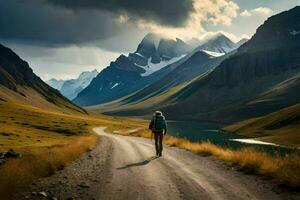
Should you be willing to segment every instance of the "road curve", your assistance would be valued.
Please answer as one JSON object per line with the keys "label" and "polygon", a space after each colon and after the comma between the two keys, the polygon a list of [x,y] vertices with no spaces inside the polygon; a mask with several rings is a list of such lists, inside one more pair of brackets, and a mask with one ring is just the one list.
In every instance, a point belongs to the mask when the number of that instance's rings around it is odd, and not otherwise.
{"label": "road curve", "polygon": [[98,199],[153,199],[157,200],[176,199],[212,199],[216,200],[235,199],[281,199],[279,195],[275,193],[266,185],[260,182],[255,176],[245,175],[211,158],[199,156],[188,151],[172,147],[164,146],[163,156],[159,158],[154,157],[155,152],[152,142],[148,139],[110,134],[105,133],[104,127],[93,129],[97,134],[101,135],[105,142],[111,144],[111,157],[107,162],[109,166],[107,174],[109,175],[105,184],[100,185]]}

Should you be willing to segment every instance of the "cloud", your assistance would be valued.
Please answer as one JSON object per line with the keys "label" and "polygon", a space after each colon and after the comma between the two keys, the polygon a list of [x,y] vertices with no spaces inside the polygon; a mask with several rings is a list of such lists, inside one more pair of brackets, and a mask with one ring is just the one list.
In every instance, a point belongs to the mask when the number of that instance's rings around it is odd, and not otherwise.
{"label": "cloud", "polygon": [[270,8],[264,7],[260,7],[250,10],[245,10],[239,14],[241,15],[239,16],[246,17],[250,17],[255,15],[264,16],[270,16],[273,12]]}
{"label": "cloud", "polygon": [[252,16],[252,13],[247,10],[245,10],[239,14],[243,17],[248,17]]}
{"label": "cloud", "polygon": [[260,15],[271,15],[273,11],[269,8],[263,7],[259,7],[257,8],[252,10],[252,12]]}
{"label": "cloud", "polygon": [[184,24],[188,18],[191,11],[193,11],[193,0],[153,0],[149,1],[135,0],[75,0],[46,0],[50,3],[54,5],[63,7],[67,9],[78,10],[84,10],[84,9],[105,11],[113,13],[117,15],[125,16],[130,16],[130,18],[137,19],[143,18],[145,20],[150,21],[154,21],[164,25],[176,26],[180,26]]}
{"label": "cloud", "polygon": [[[44,2],[46,0],[28,0],[24,1],[14,0],[8,1],[0,1],[0,42],[7,41],[24,44],[40,46],[57,47],[75,44],[79,46],[84,46],[87,44],[94,46],[98,46],[99,42],[113,37],[117,37],[124,33],[134,35],[146,34],[141,30],[139,30],[133,23],[121,23],[117,20],[117,16],[112,13],[106,12],[99,12],[98,10],[80,11],[75,11],[57,7]],[[108,49],[120,52],[128,50],[129,49]],[[122,48],[126,46],[123,44]]]}
{"label": "cloud", "polygon": [[137,23],[140,28],[145,29],[171,37],[179,37],[185,39],[193,37],[198,37],[203,34],[207,32],[203,26],[204,24],[208,24],[230,26],[232,23],[233,19],[237,17],[238,15],[239,6],[232,1],[224,0],[193,0],[193,5],[194,11],[190,13],[190,15],[185,25],[180,27],[161,26],[163,25],[154,22],[150,22],[143,20],[138,20]]}
{"label": "cloud", "polygon": [[[65,75],[70,76],[76,75],[81,71],[99,66],[105,67],[122,52],[131,52],[135,50],[138,44],[148,32],[154,32],[171,37],[177,37],[188,40],[194,37],[199,38],[204,38],[215,34],[219,28],[229,28],[239,13],[239,6],[232,0],[113,0],[18,0],[0,1],[0,42],[14,47],[17,53],[30,63],[36,72],[40,75],[45,74],[49,77]],[[215,27],[215,32],[210,32],[206,30],[207,25]],[[227,33],[231,38],[235,38],[234,34]]]}

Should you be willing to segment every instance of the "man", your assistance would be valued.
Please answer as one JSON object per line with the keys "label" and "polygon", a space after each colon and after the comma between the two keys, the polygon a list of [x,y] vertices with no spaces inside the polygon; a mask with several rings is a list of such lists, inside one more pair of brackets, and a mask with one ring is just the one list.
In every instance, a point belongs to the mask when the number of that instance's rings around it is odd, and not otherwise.
{"label": "man", "polygon": [[149,128],[154,134],[155,141],[156,155],[157,156],[161,157],[162,156],[163,144],[163,136],[165,136],[167,131],[167,126],[165,118],[162,113],[161,111],[155,111],[153,115],[152,119],[149,125]]}

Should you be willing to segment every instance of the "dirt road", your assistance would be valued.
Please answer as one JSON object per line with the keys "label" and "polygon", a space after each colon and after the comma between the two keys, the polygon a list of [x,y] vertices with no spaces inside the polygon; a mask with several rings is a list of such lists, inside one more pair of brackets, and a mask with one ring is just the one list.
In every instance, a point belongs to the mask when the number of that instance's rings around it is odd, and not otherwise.
{"label": "dirt road", "polygon": [[[181,149],[164,146],[163,157],[158,158],[154,157],[154,150],[152,142],[148,139],[108,134],[104,132],[104,128],[95,128],[94,131],[101,136],[101,141],[97,148],[55,175],[51,177],[44,179],[33,185],[31,191],[38,192],[44,191],[49,196],[61,199],[144,199],[166,200],[170,199],[174,200],[179,199],[212,199],[216,200],[235,199],[299,199],[293,194],[276,189],[269,181],[265,181],[256,176],[244,174],[211,157],[203,157]],[[23,194],[33,199],[33,194]]]}

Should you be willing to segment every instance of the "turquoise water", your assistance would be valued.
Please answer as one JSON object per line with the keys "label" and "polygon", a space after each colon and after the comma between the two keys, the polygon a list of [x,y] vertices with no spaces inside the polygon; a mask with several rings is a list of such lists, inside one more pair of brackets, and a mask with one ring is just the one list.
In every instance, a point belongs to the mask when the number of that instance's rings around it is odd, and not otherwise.
{"label": "turquoise water", "polygon": [[174,136],[178,137],[185,138],[193,142],[200,142],[209,141],[217,145],[234,149],[245,147],[251,147],[260,149],[271,154],[278,153],[281,155],[291,152],[291,150],[283,147],[273,146],[269,145],[253,144],[248,144],[235,141],[231,141],[230,139],[242,139],[246,137],[231,133],[225,133],[218,131],[224,126],[219,124],[207,122],[193,122],[185,121],[187,122],[179,121],[169,121],[168,124],[168,134]]}

